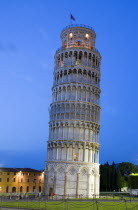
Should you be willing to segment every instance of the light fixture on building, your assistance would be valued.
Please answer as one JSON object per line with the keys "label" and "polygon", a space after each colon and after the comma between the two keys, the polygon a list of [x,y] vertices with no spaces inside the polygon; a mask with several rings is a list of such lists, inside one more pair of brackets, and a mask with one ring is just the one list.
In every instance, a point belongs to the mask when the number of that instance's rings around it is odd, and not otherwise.
{"label": "light fixture on building", "polygon": [[85,33],[87,34],[85,36],[87,40],[89,38],[89,34]]}
{"label": "light fixture on building", "polygon": [[70,33],[69,36],[70,39],[72,39],[73,35],[73,33]]}

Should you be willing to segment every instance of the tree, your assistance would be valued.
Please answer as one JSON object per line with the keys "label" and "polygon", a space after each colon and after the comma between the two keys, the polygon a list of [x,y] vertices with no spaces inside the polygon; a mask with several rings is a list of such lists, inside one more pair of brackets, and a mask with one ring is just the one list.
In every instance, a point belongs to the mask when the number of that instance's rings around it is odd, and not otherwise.
{"label": "tree", "polygon": [[138,189],[138,174],[130,174],[129,178],[128,179],[128,186],[132,189]]}
{"label": "tree", "polygon": [[116,166],[114,162],[114,160],[111,166],[111,189],[112,191],[116,190],[117,187],[116,186],[117,172]]}
{"label": "tree", "polygon": [[100,185],[101,191],[111,191],[111,180],[110,182],[111,178],[111,167],[108,163],[108,162],[105,164],[100,166]]}
{"label": "tree", "polygon": [[119,164],[115,164],[113,161],[112,165],[109,165],[107,161],[106,164],[100,166],[100,190],[103,191],[111,191],[118,190],[120,191],[122,187],[127,187],[128,185],[128,180],[129,174],[134,173],[136,173],[138,170],[136,166],[134,164],[126,162],[123,162]]}
{"label": "tree", "polygon": [[121,189],[123,186],[124,179],[123,178],[121,174],[120,170],[117,171],[116,184],[117,190],[121,191]]}
{"label": "tree", "polygon": [[121,173],[121,174],[124,178],[127,182],[128,180],[128,178],[131,173],[135,173],[138,172],[138,171],[137,167],[133,164],[128,162],[123,162],[119,164],[118,169]]}

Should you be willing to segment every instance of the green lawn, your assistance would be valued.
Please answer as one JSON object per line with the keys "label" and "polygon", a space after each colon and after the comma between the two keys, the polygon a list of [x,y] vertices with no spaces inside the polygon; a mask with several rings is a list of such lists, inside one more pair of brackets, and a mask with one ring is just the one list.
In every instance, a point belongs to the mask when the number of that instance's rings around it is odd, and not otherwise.
{"label": "green lawn", "polygon": [[122,201],[118,202],[98,202],[100,201],[95,202],[83,201],[85,202],[74,201],[70,201],[66,202],[62,201],[53,202],[51,201],[45,202],[41,202],[37,201],[33,202],[27,201],[29,202],[15,201],[10,201],[6,202],[2,202],[0,203],[0,207],[7,207],[24,208],[37,209],[56,210],[95,210],[122,210],[129,209],[138,210],[138,203],[134,203],[126,202],[126,203]]}

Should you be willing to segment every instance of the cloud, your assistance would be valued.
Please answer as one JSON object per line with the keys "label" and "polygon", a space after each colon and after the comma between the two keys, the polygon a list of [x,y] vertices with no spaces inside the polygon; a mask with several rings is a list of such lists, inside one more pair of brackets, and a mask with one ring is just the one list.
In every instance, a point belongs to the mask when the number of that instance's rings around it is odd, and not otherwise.
{"label": "cloud", "polygon": [[20,72],[12,71],[11,70],[10,74],[12,77],[17,78],[21,80],[23,80],[28,83],[32,83],[33,81],[33,79],[30,75],[21,73]]}
{"label": "cloud", "polygon": [[40,33],[42,37],[47,38],[48,38],[48,35],[45,29],[41,28],[39,29],[39,33]]}
{"label": "cloud", "polygon": [[117,113],[117,109],[116,111],[115,107],[111,106],[107,106],[109,107],[106,107],[107,112],[111,115],[116,115]]}
{"label": "cloud", "polygon": [[29,83],[32,83],[33,81],[33,80],[30,76],[26,75],[25,74],[24,79],[25,81]]}
{"label": "cloud", "polygon": [[138,156],[137,153],[134,159],[134,164],[138,165]]}
{"label": "cloud", "polygon": [[16,53],[17,52],[17,48],[14,43],[10,42],[9,42],[5,44],[4,44],[0,42],[0,52],[9,53]]}
{"label": "cloud", "polygon": [[0,51],[4,52],[6,49],[2,44],[1,42],[0,44]]}
{"label": "cloud", "polygon": [[17,52],[17,47],[14,45],[16,44],[14,44],[10,42],[9,42],[7,46],[8,46],[8,50],[13,52]]}
{"label": "cloud", "polygon": [[4,167],[4,164],[2,163],[0,163],[0,167]]}

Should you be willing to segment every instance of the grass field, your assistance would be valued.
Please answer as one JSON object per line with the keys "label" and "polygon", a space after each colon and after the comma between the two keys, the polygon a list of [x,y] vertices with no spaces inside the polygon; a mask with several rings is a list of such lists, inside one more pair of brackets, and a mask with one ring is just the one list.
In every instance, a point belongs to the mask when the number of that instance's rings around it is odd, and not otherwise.
{"label": "grass field", "polygon": [[0,207],[4,207],[19,208],[25,208],[36,209],[55,210],[94,210],[127,210],[131,209],[134,210],[138,210],[138,203],[124,202],[125,201],[115,202],[108,202],[92,201],[94,202],[86,201],[66,201],[68,202],[62,201],[58,201],[54,202],[54,201],[43,202],[33,201],[35,202],[30,201],[26,202],[18,201],[10,201],[6,202],[2,202],[0,203]]}

